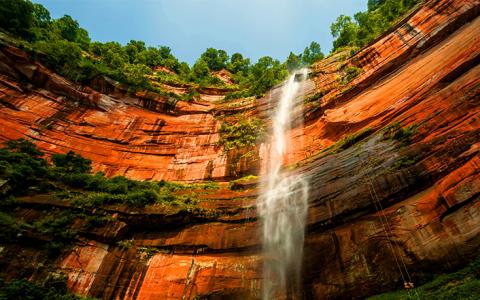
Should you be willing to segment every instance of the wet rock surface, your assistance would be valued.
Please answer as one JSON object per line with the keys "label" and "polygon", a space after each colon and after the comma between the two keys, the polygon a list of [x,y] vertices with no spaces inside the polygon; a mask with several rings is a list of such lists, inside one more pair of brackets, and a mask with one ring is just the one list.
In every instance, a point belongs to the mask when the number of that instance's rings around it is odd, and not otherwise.
{"label": "wet rock surface", "polygon": [[[480,254],[480,92],[480,17],[480,1],[454,0],[430,0],[414,11],[391,30],[350,58],[337,53],[312,67],[309,88],[305,90],[305,123],[299,122],[288,136],[292,151],[284,163],[293,172],[301,172],[309,179],[311,195],[303,266],[304,294],[306,299],[344,299],[359,298],[402,287],[406,275],[415,281],[423,274],[452,269],[464,265]],[[280,95],[276,87],[262,99],[241,99],[226,103],[217,102],[223,91],[207,91],[201,103],[173,103],[163,96],[147,93],[129,94],[113,83],[101,81],[95,89],[75,85],[52,73],[15,48],[1,48],[0,53],[0,141],[29,137],[47,154],[62,153],[71,150],[93,160],[96,171],[138,179],[194,181],[229,177],[229,164],[234,159],[217,146],[220,117],[228,118],[238,113],[268,121]],[[212,193],[199,196],[198,207],[208,209],[208,214],[187,211],[173,212],[155,208],[134,211],[119,206],[105,209],[117,219],[106,227],[80,233],[79,241],[53,262],[28,242],[9,246],[0,253],[1,274],[6,278],[42,276],[37,261],[68,274],[68,288],[77,293],[105,299],[192,299],[197,296],[213,299],[258,299],[261,295],[262,261],[255,207],[255,200],[263,183],[259,180],[233,192],[226,184]],[[54,207],[61,209],[62,204],[48,198],[23,199],[17,215],[27,219]],[[258,159],[239,163],[239,170],[261,170],[268,154],[268,144],[259,144]],[[344,85],[338,79],[348,64],[361,68],[363,73]],[[127,248],[118,241],[130,241]]]}

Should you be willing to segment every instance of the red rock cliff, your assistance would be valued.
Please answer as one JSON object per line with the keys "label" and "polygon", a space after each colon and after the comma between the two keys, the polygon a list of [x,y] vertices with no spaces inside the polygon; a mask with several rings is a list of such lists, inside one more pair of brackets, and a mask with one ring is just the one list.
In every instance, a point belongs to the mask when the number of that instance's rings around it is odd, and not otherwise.
{"label": "red rock cliff", "polygon": [[[359,298],[402,286],[403,280],[394,260],[401,260],[413,280],[418,273],[460,266],[480,253],[480,104],[479,100],[480,78],[480,0],[429,0],[391,30],[351,57],[345,60],[345,53],[334,55],[313,66],[304,111],[305,123],[290,131],[290,145],[294,146],[286,163],[294,172],[301,172],[310,179],[311,193],[303,272],[305,299]],[[113,86],[100,92],[70,83],[29,59],[16,48],[0,49],[0,103],[1,141],[29,136],[47,153],[64,152],[71,149],[94,161],[96,170],[138,179],[197,180],[229,177],[231,158],[217,146],[219,122],[215,116],[229,116],[238,112],[268,120],[269,112],[278,98],[278,87],[258,101],[242,99],[226,104],[209,101],[190,104],[169,102],[166,98],[150,93],[130,95]],[[199,205],[217,211],[212,216],[195,219],[188,215],[168,214],[155,210],[117,211],[118,221],[97,233],[85,235],[85,241],[54,264],[68,275],[70,289],[76,293],[107,299],[192,299],[197,296],[227,299],[257,299],[261,293],[261,256],[254,205],[258,189],[232,192],[226,186],[218,192],[204,196]],[[18,213],[26,217],[45,207],[58,205],[50,201],[31,200]],[[255,160],[245,161],[234,168],[259,170],[266,156],[265,145],[259,145],[259,156]],[[36,254],[34,247],[16,248],[18,260],[9,263],[11,273],[21,260]],[[343,84],[338,80],[349,66],[360,68],[363,72],[351,82]],[[119,248],[115,242],[127,237],[135,240],[135,247],[128,249]],[[395,138],[397,132],[404,133],[410,125],[416,129],[406,142]],[[151,257],[140,251],[142,246],[162,250]]]}

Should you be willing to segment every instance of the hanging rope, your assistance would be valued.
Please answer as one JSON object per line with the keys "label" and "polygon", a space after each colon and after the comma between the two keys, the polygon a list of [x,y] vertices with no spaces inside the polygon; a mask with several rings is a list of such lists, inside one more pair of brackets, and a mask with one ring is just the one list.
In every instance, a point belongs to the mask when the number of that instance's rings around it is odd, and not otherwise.
{"label": "hanging rope", "polygon": [[[398,257],[399,255],[400,259],[398,259],[395,249],[391,240],[389,232],[393,232],[391,227],[385,214],[383,206],[377,193],[374,186],[373,181],[367,173],[367,168],[365,168],[364,174],[369,182],[367,183],[371,197],[372,197],[376,211],[380,216],[380,220],[391,250],[395,260],[396,264],[401,276],[404,283],[404,288],[408,290],[409,297],[411,297],[410,293],[410,289],[414,289],[417,299],[420,299],[418,292],[414,288],[413,282],[403,257],[399,252]],[[404,275],[402,269],[404,270],[407,278],[406,279]],[[398,262],[400,261],[402,265]],[[366,164],[365,162],[364,168]]]}

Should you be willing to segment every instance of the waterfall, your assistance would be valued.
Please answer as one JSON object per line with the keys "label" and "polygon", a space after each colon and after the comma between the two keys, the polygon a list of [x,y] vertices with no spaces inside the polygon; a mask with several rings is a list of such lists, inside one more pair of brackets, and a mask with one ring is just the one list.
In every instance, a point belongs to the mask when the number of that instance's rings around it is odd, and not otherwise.
{"label": "waterfall", "polygon": [[262,236],[264,260],[263,267],[263,300],[281,297],[286,297],[290,299],[300,298],[301,278],[301,269],[306,219],[308,207],[308,182],[300,175],[289,175],[282,171],[282,167],[285,157],[288,153],[288,143],[286,139],[286,135],[296,117],[304,118],[300,115],[294,116],[294,110],[302,114],[302,109],[295,110],[295,101],[304,85],[307,74],[307,68],[292,75],[282,88],[281,97],[273,118],[273,129],[267,173],[268,179],[257,202],[258,210],[262,226]]}

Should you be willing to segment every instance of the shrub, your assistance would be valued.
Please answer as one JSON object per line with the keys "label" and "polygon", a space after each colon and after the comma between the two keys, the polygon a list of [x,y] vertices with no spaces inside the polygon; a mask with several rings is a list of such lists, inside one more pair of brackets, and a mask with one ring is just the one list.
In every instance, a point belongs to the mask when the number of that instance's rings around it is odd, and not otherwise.
{"label": "shrub", "polygon": [[345,70],[345,75],[341,80],[341,84],[344,85],[348,84],[350,82],[360,74],[361,74],[363,70],[360,68],[353,66],[348,66]]}
{"label": "shrub", "polygon": [[0,226],[2,229],[0,232],[0,241],[3,242],[7,242],[16,239],[18,235],[22,232],[22,228],[21,227],[17,222],[15,218],[9,214],[0,211]]}
{"label": "shrub", "polygon": [[413,157],[409,156],[407,157],[402,157],[398,160],[392,165],[391,169],[401,169],[406,168],[415,164],[420,160],[420,157]]}
{"label": "shrub", "polygon": [[358,142],[362,140],[368,136],[373,132],[373,128],[369,127],[365,129],[350,135],[348,135],[343,138],[327,149],[332,149],[332,153],[337,153],[346,149],[352,146]]}
{"label": "shrub", "polygon": [[32,282],[26,279],[15,279],[7,283],[2,279],[0,277],[0,299],[11,299],[34,300],[81,300],[94,299],[92,298],[85,298],[68,293],[66,286],[66,278],[62,276],[58,278],[49,278],[44,284]]}
{"label": "shrub", "polygon": [[130,249],[134,247],[135,245],[135,240],[133,239],[129,239],[131,240],[125,240],[117,241],[117,246],[124,250],[126,249]]}
{"label": "shrub", "polygon": [[477,258],[468,266],[458,271],[447,274],[437,275],[430,281],[412,290],[402,290],[375,296],[367,299],[375,300],[412,299],[412,294],[417,296],[414,298],[423,299],[440,299],[444,300],[463,299],[480,299],[480,258]]}
{"label": "shrub", "polygon": [[34,144],[22,139],[14,141],[8,141],[6,144],[6,148],[0,149],[0,166],[2,166],[0,173],[0,179],[8,180],[8,185],[10,186],[13,193],[18,195],[27,193],[28,191],[27,187],[39,186],[44,181],[49,171],[47,162],[40,157],[44,154],[37,149]]}
{"label": "shrub", "polygon": [[265,134],[265,127],[262,121],[258,119],[254,119],[248,120],[244,119],[235,124],[222,123],[219,133],[220,133],[220,138],[216,145],[223,146],[224,151],[227,152],[233,149],[238,149],[246,147],[251,147],[255,146],[258,141],[264,138]]}
{"label": "shrub", "polygon": [[322,90],[313,95],[305,99],[304,102],[305,104],[316,101],[317,100],[323,97],[326,93],[324,90]]}
{"label": "shrub", "polygon": [[[144,206],[148,205],[153,204],[158,200],[158,196],[154,191],[150,190],[140,190],[142,191],[137,191],[129,193],[127,195],[124,201],[124,203],[134,206]],[[165,198],[161,200],[165,200]]]}
{"label": "shrub", "polygon": [[91,168],[91,160],[83,158],[79,155],[74,153],[73,151],[70,151],[66,154],[56,154],[52,155],[52,160],[55,166],[62,169],[63,172],[84,173],[90,172]]}
{"label": "shrub", "polygon": [[403,128],[400,122],[396,122],[387,126],[382,130],[384,139],[393,140],[398,141],[400,146],[405,146],[411,143],[413,137],[418,129],[418,125],[413,124],[405,128]]}

